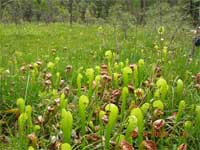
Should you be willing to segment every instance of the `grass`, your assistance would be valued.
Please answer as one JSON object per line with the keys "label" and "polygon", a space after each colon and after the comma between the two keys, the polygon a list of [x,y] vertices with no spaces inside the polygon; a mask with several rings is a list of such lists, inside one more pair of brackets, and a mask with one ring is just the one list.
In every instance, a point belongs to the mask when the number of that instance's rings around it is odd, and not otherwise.
{"label": "grass", "polygon": [[[195,76],[200,70],[199,63],[200,52],[196,51],[194,58],[188,64],[188,56],[191,46],[191,36],[187,32],[179,31],[176,35],[175,40],[171,42],[172,33],[176,30],[172,27],[166,27],[163,35],[159,35],[157,31],[157,27],[153,28],[148,26],[142,27],[134,26],[129,29],[128,38],[124,40],[124,33],[118,28],[116,37],[112,27],[108,25],[104,25],[102,29],[95,25],[80,25],[76,24],[72,27],[68,25],[60,23],[52,24],[24,24],[17,26],[12,24],[0,25],[0,49],[1,57],[0,64],[1,90],[0,92],[1,96],[0,117],[2,129],[2,135],[8,139],[10,147],[14,149],[12,144],[19,141],[13,137],[18,136],[17,120],[20,114],[15,101],[22,96],[26,105],[31,105],[33,110],[32,117],[33,124],[40,125],[41,129],[37,135],[38,139],[35,146],[32,142],[29,144],[36,148],[41,147],[53,147],[55,143],[50,142],[53,136],[57,137],[56,143],[62,142],[62,135],[59,135],[59,128],[60,112],[54,104],[54,100],[59,98],[65,87],[69,88],[66,95],[67,101],[65,108],[73,113],[73,130],[77,135],[79,139],[72,138],[71,144],[74,149],[79,148],[82,137],[87,144],[87,147],[103,147],[104,143],[99,137],[102,133],[93,129],[100,124],[96,118],[95,112],[104,111],[104,105],[110,102],[114,103],[121,110],[120,95],[117,96],[113,102],[106,98],[112,90],[117,90],[121,91],[123,87],[121,78],[115,83],[120,84],[114,88],[112,83],[103,83],[102,78],[97,91],[92,86],[92,81],[90,81],[88,90],[88,79],[85,73],[88,68],[93,68],[95,77],[99,75],[97,67],[107,63],[109,69],[104,71],[112,78],[111,73],[117,72],[121,74],[123,70],[115,69],[115,62],[127,64],[120,69],[126,68],[130,64],[135,64],[140,67],[138,61],[144,59],[144,65],[142,70],[139,69],[138,75],[140,84],[134,87],[136,93],[129,93],[126,101],[123,105],[123,118],[121,122],[120,116],[114,128],[122,132],[130,112],[131,106],[135,105],[142,108],[143,104],[147,103],[151,106],[153,101],[161,99],[165,106],[164,115],[157,118],[153,112],[155,110],[151,107],[147,109],[147,114],[154,118],[145,117],[145,132],[151,132],[151,125],[148,120],[153,121],[163,118],[166,122],[165,132],[170,131],[165,138],[150,136],[148,138],[157,143],[157,148],[170,148],[170,144],[176,147],[185,142],[191,150],[200,147],[196,142],[197,135],[193,134],[188,137],[184,138],[181,134],[184,129],[183,125],[185,121],[192,121],[195,115],[194,110],[196,105],[200,104],[199,91],[194,88],[196,83],[192,76]],[[77,89],[76,80],[79,73],[83,75],[81,82],[81,94],[85,94],[91,99],[86,112],[87,123],[83,124],[88,128],[85,132],[83,126],[81,128],[77,105],[80,93],[77,96]],[[164,99],[154,96],[158,87],[156,84],[157,79],[155,71],[156,66],[160,67],[162,77],[167,81],[168,87],[167,95]],[[180,117],[178,123],[166,119],[173,113],[178,111],[179,100],[185,100],[187,106],[184,110],[184,117]],[[178,79],[182,80],[184,84],[183,92],[177,96],[176,89],[176,83]],[[148,88],[141,83],[149,80],[153,82],[153,88]],[[38,116],[42,116],[45,121],[45,127],[37,121]],[[112,59],[105,57],[105,51],[111,50]],[[136,82],[130,76],[126,76],[130,79],[126,80],[128,84]],[[61,79],[65,80],[63,88],[58,85]],[[51,83],[50,87],[44,84],[48,79]],[[115,140],[117,135],[113,133],[110,139]],[[137,148],[140,144],[136,138],[135,147]],[[80,129],[86,135],[79,136]],[[27,66],[33,64],[33,68],[31,71]],[[42,62],[41,66],[36,65],[37,61]],[[142,99],[136,95],[144,94]],[[47,73],[51,73],[52,77],[47,77]],[[97,84],[98,78],[92,78]],[[105,130],[101,122],[101,131]],[[137,76],[134,71],[133,75],[135,80]],[[193,132],[197,130],[193,121],[194,125]],[[96,135],[97,140],[91,142]],[[106,147],[110,147],[107,139]],[[25,126],[27,135],[29,129]],[[3,150],[5,144],[0,144]],[[166,54],[163,49],[167,49]],[[107,113],[103,113],[106,118]],[[105,75],[104,78],[109,78]],[[143,90],[144,93],[139,93]],[[88,134],[90,139],[88,140]],[[140,140],[142,139],[140,134]]]}

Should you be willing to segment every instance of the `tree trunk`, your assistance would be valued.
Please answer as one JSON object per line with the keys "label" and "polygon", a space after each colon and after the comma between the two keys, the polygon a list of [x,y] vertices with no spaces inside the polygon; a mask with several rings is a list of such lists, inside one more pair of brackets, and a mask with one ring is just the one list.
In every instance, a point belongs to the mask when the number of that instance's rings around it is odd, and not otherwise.
{"label": "tree trunk", "polygon": [[69,0],[68,7],[69,12],[70,16],[69,21],[71,26],[73,22],[73,0]]}
{"label": "tree trunk", "polygon": [[101,18],[102,14],[102,2],[103,1],[99,0],[97,2],[97,18]]}
{"label": "tree trunk", "polygon": [[0,2],[0,21],[2,21],[3,13],[3,8],[1,0]]}
{"label": "tree trunk", "polygon": [[85,23],[85,18],[86,10],[82,10],[81,15],[81,21]]}
{"label": "tree trunk", "polygon": [[141,0],[140,7],[141,10],[140,11],[141,14],[140,15],[139,23],[142,25],[144,25],[145,21],[145,10],[146,4],[146,0]]}

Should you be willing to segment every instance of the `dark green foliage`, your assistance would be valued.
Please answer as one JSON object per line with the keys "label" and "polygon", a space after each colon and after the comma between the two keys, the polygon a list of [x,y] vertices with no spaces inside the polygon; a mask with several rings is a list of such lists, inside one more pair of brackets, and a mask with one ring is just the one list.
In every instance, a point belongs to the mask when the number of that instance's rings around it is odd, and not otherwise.
{"label": "dark green foliage", "polygon": [[[97,0],[38,0],[0,0],[0,22],[13,22],[17,24],[23,21],[29,21],[27,22],[36,21],[40,21],[48,23],[53,22],[68,22],[71,24],[74,22],[89,23],[103,20],[105,21],[110,21],[114,20],[110,18],[118,18],[119,24],[124,23],[122,30],[124,31],[126,37],[126,33],[125,29],[128,28],[127,20],[131,24],[135,23],[140,24],[145,24],[147,15],[154,5],[156,6],[157,14],[165,15],[165,5],[166,3],[170,5],[169,9],[176,7],[180,13],[184,12],[191,15],[194,24],[198,24],[199,20],[199,1],[187,0],[178,1],[166,0],[161,1],[159,0]],[[135,22],[130,21],[134,18]],[[159,15],[153,14],[156,15],[159,19]]]}

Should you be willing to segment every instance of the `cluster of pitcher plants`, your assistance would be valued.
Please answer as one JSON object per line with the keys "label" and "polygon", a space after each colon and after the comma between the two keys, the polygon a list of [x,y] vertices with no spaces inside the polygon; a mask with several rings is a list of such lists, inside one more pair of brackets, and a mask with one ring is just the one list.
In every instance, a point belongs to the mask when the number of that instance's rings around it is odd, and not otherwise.
{"label": "cluster of pitcher plants", "polygon": [[[105,51],[105,62],[99,66],[94,66],[94,68],[85,68],[81,67],[77,70],[73,70],[73,66],[69,65],[61,73],[57,69],[60,59],[58,56],[53,61],[46,63],[40,61],[27,65],[23,66],[19,69],[22,76],[30,75],[27,85],[27,91],[29,86],[38,86],[39,90],[38,94],[41,100],[36,103],[31,103],[27,96],[16,100],[16,109],[9,110],[9,113],[13,113],[17,122],[11,122],[17,130],[16,135],[18,137],[19,147],[22,150],[34,150],[41,149],[62,150],[81,149],[130,150],[134,149],[145,150],[170,149],[185,150],[200,146],[197,144],[200,137],[200,103],[188,103],[185,98],[186,88],[184,81],[178,78],[174,79],[173,83],[166,80],[162,74],[162,70],[160,66],[149,67],[142,58],[136,64],[130,64],[128,60],[121,62],[116,62],[116,54],[111,51]],[[196,74],[193,78],[192,87],[199,92],[200,78],[200,74]]]}

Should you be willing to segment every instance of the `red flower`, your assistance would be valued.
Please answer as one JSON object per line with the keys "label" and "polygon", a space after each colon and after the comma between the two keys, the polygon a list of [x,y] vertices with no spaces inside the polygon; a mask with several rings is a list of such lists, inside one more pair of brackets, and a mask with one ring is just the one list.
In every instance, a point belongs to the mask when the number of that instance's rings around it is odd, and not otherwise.
{"label": "red flower", "polygon": [[182,144],[178,147],[178,150],[187,150],[187,144],[184,143]]}
{"label": "red flower", "polygon": [[158,130],[162,128],[165,124],[165,120],[161,119],[157,119],[159,120],[154,121],[153,125],[154,129]]}
{"label": "red flower", "polygon": [[122,141],[121,143],[120,141],[120,150],[134,150],[133,146],[131,145],[126,141]]}
{"label": "red flower", "polygon": [[150,140],[145,140],[147,141],[143,141],[140,146],[142,148],[140,149],[151,150],[157,150],[157,148],[155,142],[154,142]]}

